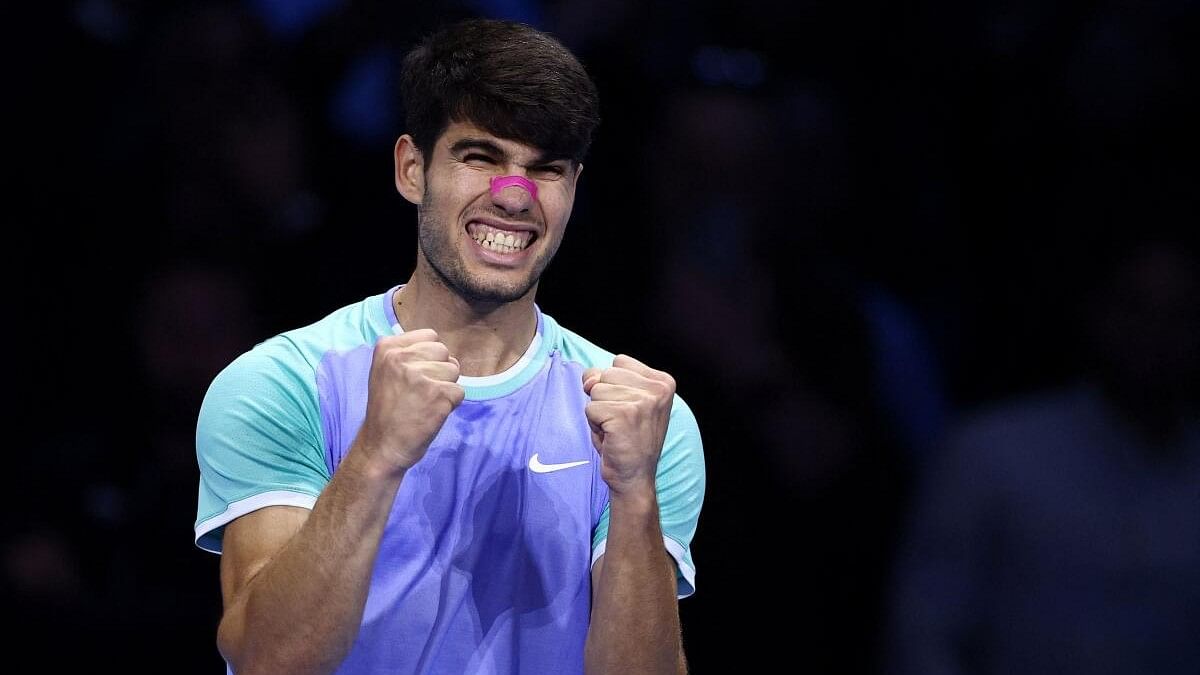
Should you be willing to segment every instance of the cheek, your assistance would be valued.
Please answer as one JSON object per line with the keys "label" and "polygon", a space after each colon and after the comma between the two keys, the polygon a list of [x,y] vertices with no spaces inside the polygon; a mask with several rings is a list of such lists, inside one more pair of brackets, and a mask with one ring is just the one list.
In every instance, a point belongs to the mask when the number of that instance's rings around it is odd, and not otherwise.
{"label": "cheek", "polygon": [[424,202],[424,206],[433,221],[451,229],[461,223],[463,215],[468,211],[473,208],[486,203],[485,198],[477,191],[473,190],[468,186],[457,184],[446,185],[427,193]]}
{"label": "cheek", "polygon": [[568,202],[561,210],[556,221],[557,227],[560,233],[560,238],[566,227],[572,212],[572,205]]}
{"label": "cheek", "polygon": [[541,199],[547,222],[560,228],[565,226],[572,212],[574,194],[565,190],[552,192],[547,189],[548,194]]}

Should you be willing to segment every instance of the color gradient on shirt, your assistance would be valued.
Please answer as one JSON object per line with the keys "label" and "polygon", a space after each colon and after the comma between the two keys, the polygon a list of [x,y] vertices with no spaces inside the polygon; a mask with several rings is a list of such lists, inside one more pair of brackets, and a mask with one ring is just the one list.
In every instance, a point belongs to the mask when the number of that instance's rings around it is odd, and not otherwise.
{"label": "color gradient on shirt", "polygon": [[[583,369],[611,366],[613,355],[568,331],[538,311],[538,334],[529,353],[505,373],[485,378],[462,378],[466,396],[433,440],[425,457],[405,474],[381,541],[358,638],[338,672],[507,673],[581,672],[590,608],[590,567],[604,550],[608,525],[608,493],[583,411],[588,399],[580,384]],[[393,331],[392,289],[339,310],[312,325],[271,338],[237,359],[214,380],[201,409],[196,447],[201,471],[196,544],[219,553],[224,524],[261,507],[280,504],[311,508],[348,451],[365,416],[368,376],[375,342]],[[676,396],[656,479],[664,545],[676,561],[679,597],[694,591],[694,569],[689,548],[703,499],[705,475],[700,437],[692,411]],[[529,470],[534,454],[542,465],[588,462],[544,474]]]}

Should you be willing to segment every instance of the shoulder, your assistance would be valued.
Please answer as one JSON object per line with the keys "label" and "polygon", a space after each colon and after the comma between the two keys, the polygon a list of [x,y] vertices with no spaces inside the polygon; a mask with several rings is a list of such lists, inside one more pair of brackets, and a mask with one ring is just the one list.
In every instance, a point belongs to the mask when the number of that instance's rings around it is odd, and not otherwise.
{"label": "shoulder", "polygon": [[[585,368],[597,367],[606,368],[612,365],[615,353],[595,344],[577,333],[562,326],[550,316],[543,313],[543,330],[547,340],[551,342],[551,349],[558,349],[566,361],[578,363]],[[697,420],[692,410],[680,395],[676,394],[673,401],[671,415],[671,425],[698,435]],[[657,367],[654,363],[649,366]],[[637,354],[630,354],[636,358]]]}
{"label": "shoulder", "polygon": [[564,360],[577,363],[586,368],[595,367],[610,367],[616,354],[599,346],[575,332],[562,326],[552,316],[542,313],[544,338],[550,343],[551,351],[556,350],[560,352]]}
{"label": "shoulder", "polygon": [[208,392],[210,398],[223,392],[247,394],[258,394],[275,389],[289,389],[311,380],[313,369],[305,354],[290,340],[283,335],[277,335],[258,344],[235,359],[216,376]]}
{"label": "shoulder", "polygon": [[1094,394],[1085,387],[1067,387],[1018,396],[986,405],[966,415],[948,430],[931,469],[934,483],[944,485],[963,484],[979,490],[986,486],[997,489],[1005,485],[1018,492],[1032,485],[1039,477],[1072,470],[1089,461],[1090,445],[1098,435],[1104,435],[1106,425]]}
{"label": "shoulder", "polygon": [[217,375],[208,392],[209,397],[225,394],[251,397],[309,390],[314,387],[316,372],[325,356],[331,352],[344,352],[373,343],[389,330],[386,316],[380,306],[382,297],[375,295],[333,311],[313,323],[275,335],[260,342],[236,358]]}
{"label": "shoulder", "polygon": [[381,336],[392,334],[391,321],[386,311],[390,301],[391,290],[386,293],[373,295],[330,312],[322,318],[308,325],[282,333],[276,338],[289,344],[301,358],[314,367],[318,364],[325,354],[332,352],[345,352],[365,346],[373,346]]}
{"label": "shoulder", "polygon": [[1003,453],[1010,448],[1025,452],[1029,447],[1075,439],[1082,427],[1090,426],[1098,409],[1099,400],[1095,391],[1085,386],[1072,386],[1023,395],[986,405],[967,414],[949,430],[947,437],[951,446],[981,448],[988,454]]}

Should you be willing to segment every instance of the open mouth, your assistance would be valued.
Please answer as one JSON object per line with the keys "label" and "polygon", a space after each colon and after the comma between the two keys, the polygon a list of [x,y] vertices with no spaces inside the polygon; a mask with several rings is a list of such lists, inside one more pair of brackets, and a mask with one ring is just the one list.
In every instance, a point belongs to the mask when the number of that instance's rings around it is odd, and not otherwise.
{"label": "open mouth", "polygon": [[482,248],[499,253],[512,254],[521,252],[529,246],[537,237],[536,232],[500,229],[477,221],[472,221],[467,226],[467,232]]}

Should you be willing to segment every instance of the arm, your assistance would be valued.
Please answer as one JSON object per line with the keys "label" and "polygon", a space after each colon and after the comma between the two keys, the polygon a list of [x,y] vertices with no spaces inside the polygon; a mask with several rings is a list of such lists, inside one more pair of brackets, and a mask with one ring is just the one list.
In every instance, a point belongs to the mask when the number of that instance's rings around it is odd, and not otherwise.
{"label": "arm", "polygon": [[632,663],[651,664],[654,672],[686,674],[687,670],[682,643],[677,601],[675,596],[676,582],[674,561],[664,552],[661,535],[644,536],[638,530],[659,532],[656,509],[653,522],[630,526],[629,546],[620,546],[619,523],[627,519],[616,516],[621,510],[614,505],[613,522],[607,552],[598,559],[592,569],[593,606],[586,648],[587,671],[591,673],[628,672],[621,664]]}
{"label": "arm", "polygon": [[592,398],[586,409],[594,443],[601,457],[601,473],[610,490],[610,516],[606,552],[593,566],[593,606],[585,653],[585,666],[587,673],[686,673],[681,640],[674,566],[664,549],[655,481],[676,387],[670,375],[651,369],[628,356],[617,356],[609,370],[591,369],[584,373],[584,389]]}
{"label": "arm", "polygon": [[402,476],[374,475],[356,459],[369,455],[355,447],[317,501],[311,514],[303,508],[279,506],[265,508],[240,517],[226,527],[221,565],[221,583],[225,609],[216,638],[221,653],[239,675],[272,672],[321,673],[333,671],[349,651],[358,629],[365,603],[372,567],[389,510]]}
{"label": "arm", "polygon": [[218,632],[218,647],[237,673],[331,673],[347,655],[358,632],[379,543],[398,489],[408,468],[420,460],[448,415],[462,401],[463,391],[457,384],[458,365],[433,331],[423,330],[381,339],[376,346],[369,378],[366,417],[348,454],[317,500],[311,513],[290,507],[268,507],[240,517],[226,526],[221,586],[226,606]]}

